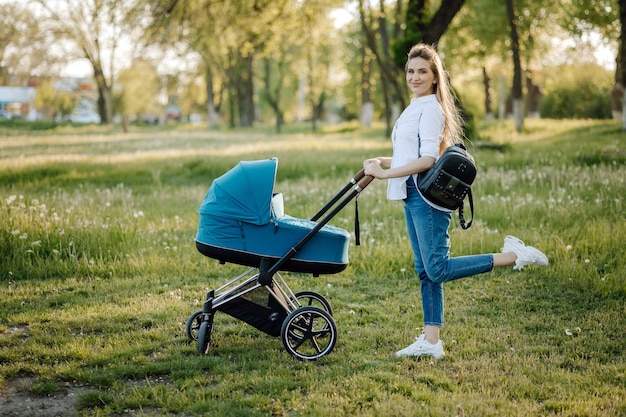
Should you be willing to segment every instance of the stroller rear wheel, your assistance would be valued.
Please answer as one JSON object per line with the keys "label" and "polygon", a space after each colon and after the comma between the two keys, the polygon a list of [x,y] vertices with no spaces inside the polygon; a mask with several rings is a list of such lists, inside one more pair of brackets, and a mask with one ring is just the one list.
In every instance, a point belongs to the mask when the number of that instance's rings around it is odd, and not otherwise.
{"label": "stroller rear wheel", "polygon": [[209,314],[206,320],[202,320],[197,334],[198,346],[198,353],[203,354],[207,354],[210,347],[210,341],[213,328],[213,321],[214,317],[213,314]]}
{"label": "stroller rear wheel", "polygon": [[312,306],[317,307],[327,312],[332,316],[333,314],[332,308],[330,304],[325,297],[318,293],[317,292],[305,290],[294,293],[295,297],[299,302],[303,306]]}
{"label": "stroller rear wheel", "polygon": [[289,353],[302,360],[314,360],[323,356],[331,352],[336,344],[337,336],[337,330],[336,325],[330,313],[320,308],[312,306],[305,306],[297,309],[290,313],[284,321],[281,330],[281,337],[284,347]]}
{"label": "stroller rear wheel", "polygon": [[203,316],[202,317],[203,311],[199,310],[192,314],[188,319],[186,325],[186,334],[189,339],[193,341],[198,340],[198,331],[202,322]]}

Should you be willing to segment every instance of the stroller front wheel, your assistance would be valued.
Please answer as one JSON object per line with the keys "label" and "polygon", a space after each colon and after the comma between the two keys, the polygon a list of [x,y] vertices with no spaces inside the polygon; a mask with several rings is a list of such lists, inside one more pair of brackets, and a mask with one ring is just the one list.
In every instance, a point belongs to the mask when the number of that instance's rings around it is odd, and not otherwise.
{"label": "stroller front wheel", "polygon": [[210,341],[213,328],[213,314],[210,314],[208,319],[201,322],[197,335],[198,345],[198,354],[207,354],[210,347]]}
{"label": "stroller front wheel", "polygon": [[336,325],[331,315],[326,311],[320,308],[312,306],[305,306],[297,309],[290,313],[284,321],[281,330],[281,339],[286,350],[291,354],[301,360],[315,360],[331,352],[336,344],[337,336],[337,330]]}

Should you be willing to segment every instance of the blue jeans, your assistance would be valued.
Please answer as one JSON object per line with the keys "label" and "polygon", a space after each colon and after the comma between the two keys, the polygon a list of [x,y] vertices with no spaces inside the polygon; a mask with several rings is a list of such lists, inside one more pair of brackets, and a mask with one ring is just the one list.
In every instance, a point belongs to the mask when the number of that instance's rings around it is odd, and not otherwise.
{"label": "blue jeans", "polygon": [[493,255],[489,254],[465,256],[451,258],[449,253],[450,243],[448,232],[451,219],[451,213],[435,209],[428,204],[418,192],[410,176],[407,185],[407,197],[404,201],[404,207],[408,233],[414,255],[414,265],[421,282],[422,305],[425,325],[443,327],[444,306],[443,283],[449,281],[491,271],[493,267]]}

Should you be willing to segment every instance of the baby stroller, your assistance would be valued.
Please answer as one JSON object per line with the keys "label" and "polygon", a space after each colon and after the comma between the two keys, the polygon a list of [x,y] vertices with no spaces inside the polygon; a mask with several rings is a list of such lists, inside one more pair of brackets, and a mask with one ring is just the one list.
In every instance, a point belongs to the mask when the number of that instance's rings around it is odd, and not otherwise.
{"label": "baby stroller", "polygon": [[207,293],[203,309],[192,314],[187,321],[186,332],[189,339],[196,341],[200,355],[208,353],[215,315],[219,310],[274,337],[280,336],[287,352],[302,360],[314,360],[331,352],[336,344],[337,332],[330,303],[323,295],[312,291],[293,292],[278,271],[310,273],[316,276],[341,272],[347,267],[350,235],[346,230],[328,225],[329,220],[362,191],[374,179],[360,171],[310,220],[299,219],[283,214],[282,193],[273,193],[278,161],[274,158],[268,160],[242,161],[222,176],[214,180],[198,210],[200,216],[195,245],[199,252],[224,264],[228,262],[251,267],[220,287]]}

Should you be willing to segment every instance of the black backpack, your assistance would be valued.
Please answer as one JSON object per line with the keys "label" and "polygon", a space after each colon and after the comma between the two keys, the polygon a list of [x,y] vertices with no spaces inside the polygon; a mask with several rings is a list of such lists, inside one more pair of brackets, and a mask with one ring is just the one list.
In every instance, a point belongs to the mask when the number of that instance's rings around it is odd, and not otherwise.
{"label": "black backpack", "polygon": [[[459,210],[460,225],[464,229],[468,229],[473,221],[473,202],[471,186],[476,176],[476,168],[473,157],[467,151],[463,144],[459,143],[447,148],[432,168],[419,174],[417,185],[419,190],[424,197],[434,204],[452,210]],[[472,218],[466,226],[463,212],[465,196],[468,196]]]}

